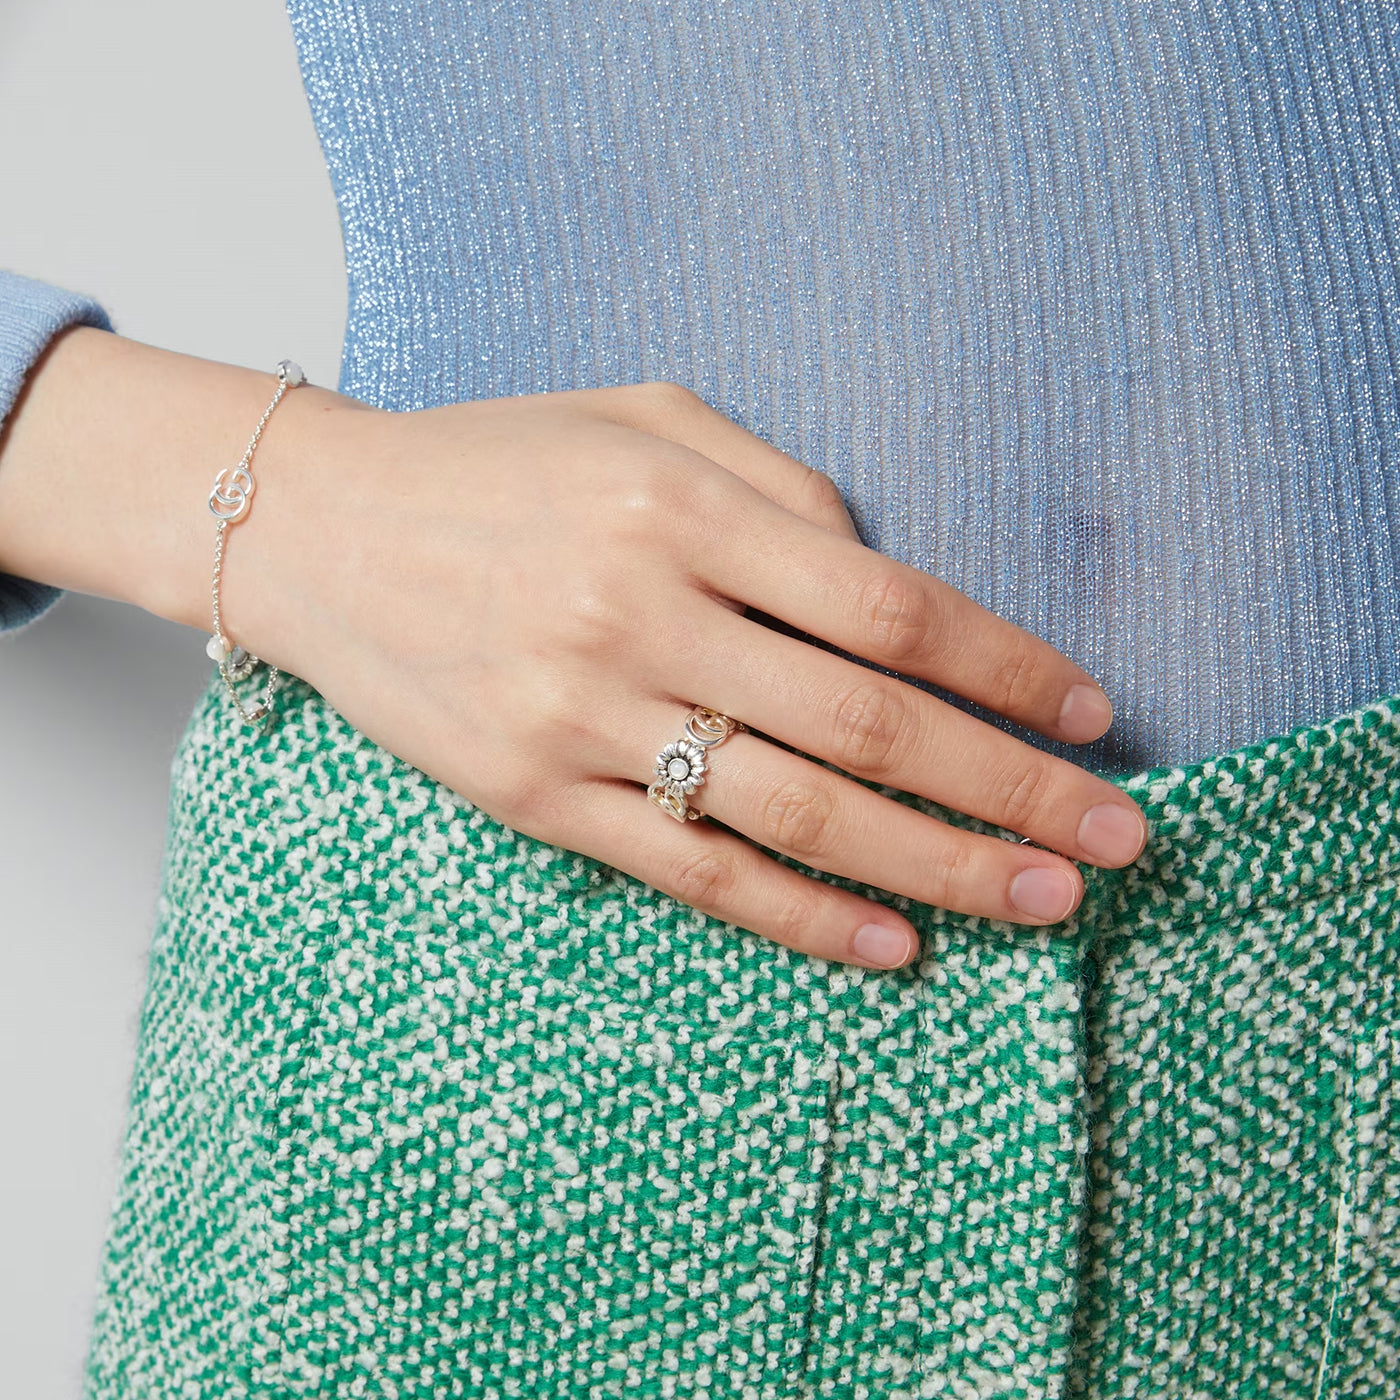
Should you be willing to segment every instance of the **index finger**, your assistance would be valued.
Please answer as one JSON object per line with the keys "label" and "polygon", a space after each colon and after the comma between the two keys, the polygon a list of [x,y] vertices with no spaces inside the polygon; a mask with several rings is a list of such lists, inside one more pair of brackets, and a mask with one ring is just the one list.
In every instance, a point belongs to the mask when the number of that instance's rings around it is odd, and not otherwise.
{"label": "index finger", "polygon": [[1046,641],[985,608],[948,583],[849,539],[818,528],[784,509],[730,473],[697,473],[695,502],[699,515],[694,536],[704,546],[691,568],[710,590],[744,603],[852,653],[911,676],[923,677],[1047,736],[1079,743],[1098,738],[1112,724],[1112,705],[1090,674]]}

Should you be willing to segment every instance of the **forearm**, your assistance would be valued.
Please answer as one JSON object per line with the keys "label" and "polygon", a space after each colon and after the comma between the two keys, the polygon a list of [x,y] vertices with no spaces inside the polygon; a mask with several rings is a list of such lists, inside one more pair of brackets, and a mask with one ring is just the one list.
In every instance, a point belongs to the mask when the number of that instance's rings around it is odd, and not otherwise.
{"label": "forearm", "polygon": [[[219,469],[235,465],[276,385],[275,375],[168,352],[99,330],[79,326],[59,334],[31,373],[0,437],[0,571],[132,604],[171,620],[208,630],[215,521],[204,503]],[[317,426],[327,412],[354,403],[326,389],[305,386],[287,395],[269,422],[253,464],[257,493],[244,519],[230,526],[223,600],[230,634],[240,640],[239,619],[267,613],[267,600],[257,594],[275,568],[274,539],[286,549],[295,512],[310,508],[306,475],[316,463]]]}

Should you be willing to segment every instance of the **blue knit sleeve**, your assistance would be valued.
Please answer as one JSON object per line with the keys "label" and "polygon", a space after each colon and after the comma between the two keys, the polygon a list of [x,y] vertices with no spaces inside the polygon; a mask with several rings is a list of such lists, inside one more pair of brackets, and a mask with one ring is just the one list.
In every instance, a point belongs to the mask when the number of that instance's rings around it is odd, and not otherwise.
{"label": "blue knit sleeve", "polygon": [[[16,401],[27,374],[56,334],[72,325],[87,325],[111,331],[112,327],[105,311],[91,299],[38,281],[0,270],[0,424],[4,421]],[[0,572],[0,634],[13,631],[35,620],[55,604],[63,591],[50,585]]]}

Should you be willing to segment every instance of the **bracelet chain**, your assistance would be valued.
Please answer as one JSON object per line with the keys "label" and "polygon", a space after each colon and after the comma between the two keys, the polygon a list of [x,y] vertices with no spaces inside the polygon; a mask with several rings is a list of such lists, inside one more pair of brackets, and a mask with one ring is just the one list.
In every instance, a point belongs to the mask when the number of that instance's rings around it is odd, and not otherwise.
{"label": "bracelet chain", "polygon": [[212,586],[213,633],[206,645],[206,654],[215,661],[237,712],[245,722],[257,726],[271,715],[271,702],[281,672],[268,663],[268,676],[262,699],[245,709],[233,682],[248,678],[261,660],[227,638],[222,622],[220,593],[227,526],[244,517],[256,486],[250,467],[264,428],[286,392],[306,382],[301,368],[291,360],[281,360],[277,366],[278,386],[262,415],[236,468],[220,470],[208,499],[208,508],[217,521]]}

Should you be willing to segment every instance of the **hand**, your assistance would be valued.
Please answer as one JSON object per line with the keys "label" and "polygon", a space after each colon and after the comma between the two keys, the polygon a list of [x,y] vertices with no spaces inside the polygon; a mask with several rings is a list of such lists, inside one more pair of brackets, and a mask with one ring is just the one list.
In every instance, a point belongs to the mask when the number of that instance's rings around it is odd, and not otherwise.
{"label": "hand", "polygon": [[[911,926],[893,910],[780,864],[760,848],[949,910],[1035,925],[1067,918],[1084,894],[1075,860],[1117,867],[1137,857],[1147,836],[1140,809],[1119,789],[920,690],[745,617],[749,607],[904,675],[923,677],[1052,737],[1087,742],[1109,727],[1112,709],[1092,678],[1048,644],[982,608],[946,583],[862,546],[831,480],[776,450],[675,385],[648,384],[473,402],[397,415],[297,392],[281,408],[282,453],[302,451],[306,461],[265,467],[257,565],[246,556],[225,582],[247,596],[229,607],[257,655],[306,679],[358,730],[517,831],[608,863],[717,918],[823,958],[887,967],[907,963],[917,950]],[[692,801],[713,821],[675,822],[646,799],[655,757],[698,703],[749,725],[723,742]],[[861,786],[803,755],[1027,835],[1048,851],[957,829]]]}

